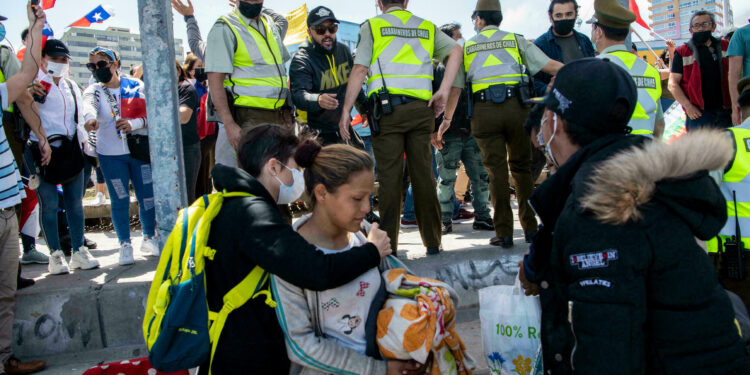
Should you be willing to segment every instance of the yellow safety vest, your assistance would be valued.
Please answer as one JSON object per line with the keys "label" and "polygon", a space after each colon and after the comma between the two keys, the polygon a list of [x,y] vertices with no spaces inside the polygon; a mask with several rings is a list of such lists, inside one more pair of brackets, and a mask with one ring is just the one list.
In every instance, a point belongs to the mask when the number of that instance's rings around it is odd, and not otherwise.
{"label": "yellow safety vest", "polygon": [[[3,72],[1,68],[0,71],[0,83],[2,83],[6,82],[6,80]],[[9,104],[9,108],[5,111],[12,113],[13,111],[13,106],[10,102]]]}
{"label": "yellow safety vest", "polygon": [[614,51],[609,53],[599,55],[598,58],[610,58],[610,61],[625,69],[633,78],[637,89],[638,99],[635,109],[628,126],[632,128],[631,134],[642,135],[651,138],[653,137],[659,101],[662,93],[661,82],[659,71],[631,52],[623,51]]}
{"label": "yellow safety vest", "polygon": [[515,34],[505,32],[494,28],[483,31],[465,43],[464,50],[464,69],[467,75],[467,80],[472,83],[472,92],[477,92],[499,84],[518,85],[523,77],[523,63]]}
{"label": "yellow safety vest", "polygon": [[[723,244],[724,240],[736,235],[736,222],[734,216],[738,218],[742,239],[746,249],[750,249],[750,213],[750,130],[748,129],[734,127],[729,129],[735,142],[735,156],[729,169],[725,173],[720,188],[727,204],[728,219],[719,234]],[[707,242],[708,252],[718,252],[718,242],[715,238]],[[736,195],[737,214],[735,216],[734,195]]]}
{"label": "yellow safety vest", "polygon": [[283,43],[275,28],[269,26],[269,22],[264,15],[260,17],[265,31],[266,38],[256,29],[246,25],[236,11],[220,18],[220,22],[226,23],[234,34],[237,42],[233,60],[234,72],[224,80],[224,87],[231,87],[235,97],[235,105],[240,106],[274,110],[281,107],[285,104],[288,92],[286,81],[286,70],[282,56]]}
{"label": "yellow safety vest", "polygon": [[384,80],[388,91],[392,95],[403,95],[427,101],[431,100],[432,94],[433,69],[432,60],[434,53],[436,28],[430,21],[424,20],[404,10],[395,10],[369,20],[373,38],[373,51],[370,66],[371,75],[367,82],[368,97],[382,88]]}

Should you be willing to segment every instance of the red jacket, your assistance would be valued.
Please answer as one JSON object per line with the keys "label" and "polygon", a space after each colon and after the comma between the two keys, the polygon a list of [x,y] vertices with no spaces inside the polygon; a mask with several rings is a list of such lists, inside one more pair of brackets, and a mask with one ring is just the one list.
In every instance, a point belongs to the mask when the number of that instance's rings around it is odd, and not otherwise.
{"label": "red jacket", "polygon": [[[676,50],[683,59],[683,76],[680,85],[692,104],[704,111],[704,104],[702,94],[702,90],[701,75],[697,50],[695,43],[691,40],[681,46]],[[726,53],[729,42],[724,40],[719,40],[712,37],[712,46],[716,47],[719,42],[721,46],[722,63],[720,65],[722,81],[723,107],[726,109],[731,109],[728,80],[728,60]]]}

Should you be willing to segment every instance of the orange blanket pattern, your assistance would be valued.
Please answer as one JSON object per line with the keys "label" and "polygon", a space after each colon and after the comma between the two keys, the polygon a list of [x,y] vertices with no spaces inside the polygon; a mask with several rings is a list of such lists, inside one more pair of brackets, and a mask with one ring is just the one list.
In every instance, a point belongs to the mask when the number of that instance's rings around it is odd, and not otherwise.
{"label": "orange blanket pattern", "polygon": [[464,344],[455,329],[455,306],[459,300],[453,288],[441,281],[409,275],[404,269],[393,269],[383,272],[389,297],[377,318],[377,343],[382,354],[386,359],[414,360],[422,364],[431,361],[428,373],[432,375],[470,375],[475,362],[467,353]]}

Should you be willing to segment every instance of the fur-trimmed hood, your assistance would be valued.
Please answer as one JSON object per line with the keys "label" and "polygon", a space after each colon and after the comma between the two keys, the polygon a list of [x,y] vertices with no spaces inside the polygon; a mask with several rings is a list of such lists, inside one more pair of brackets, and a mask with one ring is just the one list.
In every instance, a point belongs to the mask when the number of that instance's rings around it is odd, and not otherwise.
{"label": "fur-trimmed hood", "polygon": [[[596,166],[593,175],[586,184],[587,192],[580,197],[580,206],[593,213],[600,222],[617,225],[642,219],[644,205],[656,199],[666,204],[689,222],[700,238],[699,227],[706,223],[708,214],[712,222],[721,220],[721,209],[726,216],[726,208],[716,202],[721,196],[713,182],[708,181],[705,172],[724,168],[734,156],[734,147],[731,139],[724,130],[694,130],[670,143],[654,142],[619,153]],[[700,178],[695,176],[701,172]]]}

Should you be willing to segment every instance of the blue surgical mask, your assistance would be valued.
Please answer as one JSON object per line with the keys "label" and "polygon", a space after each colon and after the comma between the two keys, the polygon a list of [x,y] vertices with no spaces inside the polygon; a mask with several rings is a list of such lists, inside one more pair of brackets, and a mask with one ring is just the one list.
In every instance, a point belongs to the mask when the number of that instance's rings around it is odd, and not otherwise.
{"label": "blue surgical mask", "polygon": [[3,23],[0,23],[0,42],[4,40],[6,36],[6,31],[5,27]]}

